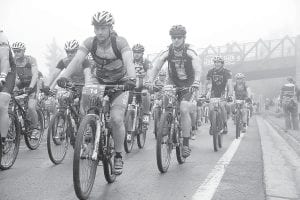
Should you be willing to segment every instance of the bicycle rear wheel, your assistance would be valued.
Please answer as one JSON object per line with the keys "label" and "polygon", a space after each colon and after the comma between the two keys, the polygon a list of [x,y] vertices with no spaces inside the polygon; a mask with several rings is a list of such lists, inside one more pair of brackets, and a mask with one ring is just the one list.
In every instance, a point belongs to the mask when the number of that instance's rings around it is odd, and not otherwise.
{"label": "bicycle rear wheel", "polygon": [[50,122],[49,125],[47,137],[47,148],[49,157],[51,161],[55,164],[60,164],[64,159],[66,155],[68,148],[69,144],[66,130],[68,126],[68,120],[66,120],[66,118],[65,113],[61,112],[57,112],[53,117]]}
{"label": "bicycle rear wheel", "polygon": [[[124,143],[124,148],[126,153],[130,153],[131,152],[133,147],[135,134],[134,131],[136,130],[133,129],[134,115],[134,111],[132,110],[127,110],[125,118],[125,129],[126,131]],[[130,130],[135,130],[133,131]]]}
{"label": "bicycle rear wheel", "polygon": [[42,140],[42,138],[44,131],[44,118],[42,113],[39,109],[35,110],[37,111],[39,127],[40,127],[39,134],[38,133],[37,138],[31,138],[31,134],[25,134],[24,139],[25,139],[25,143],[28,148],[32,150],[36,150],[39,146]]}
{"label": "bicycle rear wheel", "polygon": [[159,130],[157,135],[156,146],[156,153],[157,165],[160,172],[163,173],[167,172],[168,169],[170,164],[172,147],[171,138],[170,139],[171,132],[170,134],[171,128],[171,124],[172,122],[170,114],[167,112],[162,114],[160,124]]}
{"label": "bicycle rear wheel", "polygon": [[146,137],[147,131],[146,127],[144,127],[145,125],[143,124],[142,119],[139,119],[138,131],[137,138],[137,143],[139,148],[142,149],[144,146],[146,141]]}
{"label": "bicycle rear wheel", "polygon": [[[10,124],[8,132],[5,143],[3,144],[2,143],[2,141],[0,141],[0,169],[5,170],[11,168],[15,162],[16,159],[19,151],[20,139],[21,132],[20,127],[17,116],[13,113],[9,113],[9,122]],[[3,148],[2,149],[2,144],[3,146]]]}
{"label": "bicycle rear wheel", "polygon": [[93,187],[94,182],[96,174],[97,166],[100,159],[92,160],[92,156],[95,140],[95,136],[97,125],[97,118],[93,115],[86,115],[83,119],[81,123],[78,131],[76,140],[75,145],[73,163],[73,183],[76,195],[80,199],[88,199]]}

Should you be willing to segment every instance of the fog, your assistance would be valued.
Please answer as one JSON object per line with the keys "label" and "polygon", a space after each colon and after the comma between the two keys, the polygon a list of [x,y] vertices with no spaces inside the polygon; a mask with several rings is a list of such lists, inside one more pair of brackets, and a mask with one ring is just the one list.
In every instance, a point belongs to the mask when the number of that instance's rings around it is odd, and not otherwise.
{"label": "fog", "polygon": [[44,55],[47,50],[46,45],[50,43],[54,37],[57,42],[62,48],[66,40],[77,39],[82,42],[86,38],[93,35],[93,28],[91,25],[91,18],[94,13],[98,11],[105,10],[110,11],[114,16],[116,23],[114,27],[118,34],[127,38],[129,44],[140,43],[144,44],[146,48],[146,53],[153,53],[161,51],[171,42],[168,33],[170,27],[175,24],[181,24],[187,27],[187,42],[193,44],[197,47],[204,47],[209,44],[220,45],[235,41],[240,42],[253,42],[260,38],[267,39],[273,39],[280,38],[286,35],[294,36],[300,33],[300,19],[299,15],[300,5],[299,1],[293,0],[251,0],[247,1],[235,0],[209,0],[205,1],[195,0],[180,1],[176,0],[160,1],[156,0],[148,1],[137,0],[127,1],[99,1],[93,0],[79,1],[63,0],[65,1],[53,0],[29,0],[25,1],[21,0],[1,0],[0,15],[0,25],[6,33],[11,43],[17,41],[21,41],[25,43],[27,47],[27,54],[34,56],[38,60],[39,68],[43,73],[47,73]]}

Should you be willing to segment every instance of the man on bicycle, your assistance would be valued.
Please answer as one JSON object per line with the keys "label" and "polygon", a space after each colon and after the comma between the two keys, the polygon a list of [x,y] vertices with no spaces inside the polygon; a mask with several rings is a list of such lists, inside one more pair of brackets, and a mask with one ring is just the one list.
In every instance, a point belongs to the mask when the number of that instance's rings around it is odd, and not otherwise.
{"label": "man on bicycle", "polygon": [[[114,19],[110,12],[104,11],[96,13],[92,18],[92,24],[94,28],[95,36],[87,38],[79,48],[76,54],[62,75],[62,77],[57,82],[60,86],[64,86],[68,81],[68,79],[84,61],[87,56],[90,52],[95,63],[93,69],[91,69],[99,84],[109,85],[107,84],[116,85],[124,84],[126,90],[130,90],[134,89],[136,85],[135,74],[135,70],[133,62],[133,58],[131,49],[127,41],[124,37],[117,36],[113,31]],[[111,105],[111,109],[110,113],[113,136],[116,154],[114,159],[115,175],[121,175],[123,167],[122,153],[125,135],[124,116],[127,107],[128,99],[128,92],[117,91],[110,97]]]}
{"label": "man on bicycle", "polygon": [[[9,127],[9,120],[8,109],[12,91],[13,91],[15,84],[15,79],[16,75],[15,68],[16,67],[14,62],[12,53],[9,45],[8,40],[1,29],[0,30],[0,100],[0,132],[1,140],[0,142],[4,143],[5,142]],[[0,156],[0,162],[1,160],[1,154]]]}
{"label": "man on bicycle", "polygon": [[[143,45],[139,44],[135,44],[132,48],[134,61],[137,79],[138,88],[140,88],[143,86],[143,82],[145,79],[146,74],[148,70],[152,68],[152,63],[147,59],[143,58],[144,53],[145,49]],[[149,92],[146,92],[146,95],[142,95],[141,99],[142,101],[143,115],[143,123],[148,125],[149,123],[150,102],[150,96]]]}
{"label": "man on bicycle", "polygon": [[[41,90],[47,94],[48,94],[50,90],[50,88],[53,89],[56,85],[56,84],[55,80],[62,71],[67,68],[67,67],[72,60],[76,54],[79,48],[79,42],[76,40],[70,40],[65,43],[64,48],[67,55],[68,56],[64,58],[59,61],[56,67],[57,68],[54,68],[49,77],[45,82],[45,87]],[[70,79],[76,84],[84,85],[90,83],[95,81],[91,78],[90,71],[89,66],[90,68],[90,63],[88,59],[86,58],[83,62],[81,66],[76,69],[74,73],[70,76]],[[80,112],[82,114],[84,114],[84,106],[82,106],[82,102],[81,101]],[[80,88],[79,86],[78,91],[79,96],[81,96],[81,86]]]}
{"label": "man on bicycle", "polygon": [[186,28],[181,25],[175,25],[171,27],[169,33],[172,39],[172,43],[167,50],[163,51],[159,56],[156,63],[149,73],[149,82],[152,83],[166,61],[168,61],[168,69],[169,79],[170,83],[180,88],[185,87],[188,89],[183,89],[177,90],[178,100],[180,103],[180,110],[181,126],[183,134],[183,151],[182,156],[186,158],[190,155],[191,150],[189,146],[189,142],[191,131],[197,127],[192,126],[192,122],[191,118],[193,113],[195,112],[193,103],[190,102],[194,90],[198,89],[200,84],[201,68],[200,60],[196,52],[192,49],[191,45],[185,43],[186,33]]}
{"label": "man on bicycle", "polygon": [[[214,64],[214,68],[210,69],[207,74],[207,93],[206,97],[209,98],[226,98],[226,95],[228,95],[228,97],[232,97],[233,92],[232,87],[232,78],[231,71],[225,68],[224,67],[224,59],[220,56],[215,56],[213,59]],[[224,123],[223,132],[225,135],[227,132],[227,115],[226,102],[223,101],[221,104],[222,119]],[[209,108],[209,112],[211,112],[213,108],[214,109],[212,105],[210,105]],[[210,134],[212,134],[212,130],[210,127]],[[225,93],[228,87],[228,94]]]}
{"label": "man on bicycle", "polygon": [[17,77],[16,81],[16,85],[19,90],[24,89],[25,93],[29,94],[28,109],[28,113],[30,117],[30,119],[32,123],[32,127],[33,131],[32,132],[31,139],[37,139],[37,135],[38,135],[41,127],[39,127],[38,117],[36,109],[37,100],[36,97],[37,90],[38,72],[38,68],[36,60],[33,56],[25,55],[25,52],[26,48],[24,43],[20,42],[15,42],[12,46],[13,51],[15,56],[16,69]]}
{"label": "man on bicycle", "polygon": [[[237,73],[235,76],[236,82],[234,86],[234,96],[236,100],[245,100],[245,102],[248,101],[250,93],[249,89],[246,84],[245,81],[245,75],[242,73]],[[242,119],[243,123],[242,132],[246,132],[247,122],[247,108],[245,104],[244,103],[242,110]]]}

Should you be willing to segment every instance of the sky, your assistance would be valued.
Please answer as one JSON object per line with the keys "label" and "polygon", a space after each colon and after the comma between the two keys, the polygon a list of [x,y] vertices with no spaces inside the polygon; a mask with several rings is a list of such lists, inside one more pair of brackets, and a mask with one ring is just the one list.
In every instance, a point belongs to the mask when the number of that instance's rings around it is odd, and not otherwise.
{"label": "sky", "polygon": [[98,11],[106,10],[112,13],[115,19],[115,24],[114,28],[119,35],[125,37],[131,46],[138,42],[146,47],[146,54],[159,52],[165,49],[171,42],[168,32],[172,25],[181,24],[187,28],[187,42],[192,44],[198,48],[203,48],[209,45],[224,45],[231,42],[253,42],[259,39],[278,39],[287,35],[294,36],[300,33],[300,1],[296,0],[187,0],[118,0],[86,0],[82,1],[68,0],[1,0],[0,7],[0,25],[4,30],[11,43],[18,41],[24,42],[27,48],[26,53],[35,57],[42,72],[47,74],[48,70],[45,65],[45,60],[44,56],[47,51],[47,45],[55,38],[59,46],[63,47],[67,40],[76,39],[81,42],[88,37],[94,35],[91,23],[91,17]]}

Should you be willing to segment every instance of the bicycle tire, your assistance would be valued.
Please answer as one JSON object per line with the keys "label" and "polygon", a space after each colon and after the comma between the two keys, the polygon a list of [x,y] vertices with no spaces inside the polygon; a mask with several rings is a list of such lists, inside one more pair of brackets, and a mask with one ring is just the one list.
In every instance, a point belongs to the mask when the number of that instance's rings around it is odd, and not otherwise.
{"label": "bicycle tire", "polygon": [[[91,163],[90,163],[89,167],[91,170],[90,169],[88,180],[87,187],[85,190],[82,186],[81,188],[81,183],[83,182],[80,177],[81,157],[81,152],[84,141],[82,140],[86,140],[85,135],[85,130],[88,124],[92,125],[91,126],[92,132],[90,138],[91,144],[89,145],[93,146],[94,146],[95,138],[95,134],[97,126],[97,120],[95,116],[93,115],[86,115],[81,122],[77,135],[74,152],[73,163],[73,182],[74,188],[76,195],[79,199],[84,199],[82,200],[88,199],[93,187],[95,179],[99,159],[95,160],[91,160],[91,156],[87,156],[86,159],[89,159]],[[86,146],[83,147],[88,147],[88,145]]]}
{"label": "bicycle tire", "polygon": [[[6,156],[7,154],[8,156],[8,152],[2,150],[2,141],[0,141],[0,169],[5,170],[6,170],[12,167],[14,164],[16,160],[19,150],[20,143],[20,139],[21,131],[19,122],[17,116],[13,113],[9,112],[9,117],[11,122],[13,123],[14,129],[12,132],[13,135],[14,133],[14,139],[15,143],[14,147],[12,151],[12,155],[10,158],[8,162],[7,161],[4,163]],[[10,131],[10,130],[11,129],[7,130]],[[10,134],[9,132],[8,135]],[[8,142],[7,140],[6,142]],[[2,154],[3,152],[3,156]],[[7,139],[8,141],[8,138]]]}
{"label": "bicycle tire", "polygon": [[217,118],[217,113],[216,111],[212,111],[211,116],[211,124],[212,128],[213,144],[213,148],[216,153],[218,150],[218,133]]}
{"label": "bicycle tire", "polygon": [[[47,148],[49,157],[52,162],[52,163],[56,164],[56,165],[61,163],[64,159],[66,155],[68,148],[68,141],[67,134],[65,130],[66,127],[68,122],[66,124],[66,117],[64,113],[62,112],[57,112],[52,118],[49,124],[47,136]],[[64,119],[63,120],[63,132],[62,130],[63,135],[59,134],[60,138],[60,139],[57,139],[53,137],[56,135],[57,137],[57,130],[59,121],[60,123],[60,118]],[[61,155],[57,156],[56,156],[54,152],[54,148],[59,146],[63,147]],[[63,145],[64,143],[61,139],[64,139],[66,143]],[[55,130],[55,134],[54,133]]]}
{"label": "bicycle tire", "polygon": [[[170,135],[170,130],[171,126],[169,118],[170,113],[166,112],[162,114],[160,122],[159,130],[157,135],[156,146],[156,155],[157,165],[160,172],[163,173],[167,172],[168,169],[170,164],[171,156],[172,146],[170,146],[169,141],[171,140]],[[168,137],[166,143],[166,147],[167,147],[166,151],[167,155],[166,156],[165,163],[163,162],[162,149],[163,137]]]}
{"label": "bicycle tire", "polygon": [[115,173],[114,172],[114,153],[115,155],[113,139],[111,135],[112,134],[107,134],[105,142],[106,140],[107,153],[104,157],[102,161],[103,165],[103,169],[105,178],[108,183],[112,183],[115,181],[116,177]]}
{"label": "bicycle tire", "polygon": [[[133,121],[134,111],[132,110],[127,110],[125,117],[125,130],[126,130],[124,142],[124,148],[126,153],[130,153],[132,151],[134,143],[135,131],[128,131],[133,129],[132,128],[134,120]],[[128,140],[128,135],[130,135],[130,140]]]}

